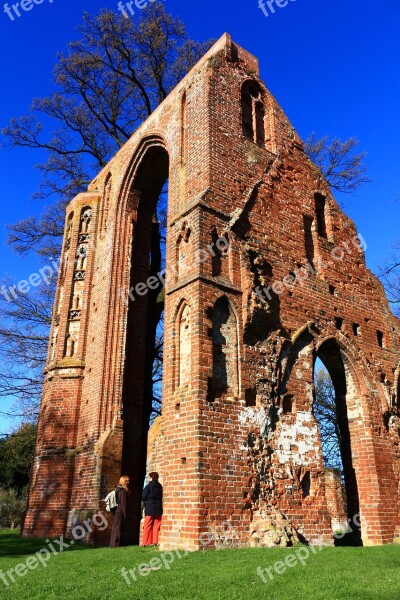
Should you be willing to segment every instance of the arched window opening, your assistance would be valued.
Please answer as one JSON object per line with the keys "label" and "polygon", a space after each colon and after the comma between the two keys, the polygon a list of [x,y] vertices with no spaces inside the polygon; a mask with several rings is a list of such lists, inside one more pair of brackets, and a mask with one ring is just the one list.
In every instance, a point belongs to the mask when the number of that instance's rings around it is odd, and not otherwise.
{"label": "arched window opening", "polygon": [[247,138],[261,146],[265,146],[265,109],[262,91],[257,82],[249,81],[243,85],[242,90],[241,104],[242,106],[242,127],[243,135]]}
{"label": "arched window opening", "polygon": [[331,518],[332,532],[344,534],[336,537],[335,544],[344,543],[354,545],[361,545],[361,531],[359,527],[360,505],[357,480],[353,464],[352,445],[347,408],[347,388],[346,375],[339,348],[333,340],[328,340],[320,348],[315,365],[314,376],[314,394],[313,413],[318,423],[321,438],[322,452],[325,470],[325,485],[326,499]]}
{"label": "arched window opening", "polygon": [[[166,244],[169,162],[169,155],[161,144],[154,144],[149,148],[141,159],[128,195],[136,203],[131,214],[134,218],[130,264],[129,296],[127,313],[126,342],[123,389],[122,394],[123,446],[121,468],[137,485],[132,490],[132,506],[140,507],[133,519],[129,541],[135,543],[139,542],[141,484],[144,480],[146,472],[149,427],[162,411],[164,305],[166,270]],[[112,419],[112,411],[108,411],[107,419]]]}
{"label": "arched window opening", "polygon": [[81,234],[85,234],[89,233],[91,229],[92,219],[92,209],[89,207],[84,207],[81,211],[81,215],[80,232]]}

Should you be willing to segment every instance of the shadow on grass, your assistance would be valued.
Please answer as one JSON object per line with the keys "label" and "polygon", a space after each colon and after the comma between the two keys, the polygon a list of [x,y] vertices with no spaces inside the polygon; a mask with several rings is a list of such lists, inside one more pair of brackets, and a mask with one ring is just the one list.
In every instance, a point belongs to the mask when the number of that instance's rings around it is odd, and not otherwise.
{"label": "shadow on grass", "polygon": [[[48,548],[48,543],[45,539],[35,538],[22,538],[19,530],[0,530],[0,558],[10,558],[18,556],[29,555],[33,554],[44,548]],[[68,548],[68,551],[80,551],[89,549],[93,549],[93,547],[78,543],[72,547]],[[55,539],[60,539],[58,538],[50,538],[50,544]],[[59,544],[54,544],[55,548],[59,549]],[[65,544],[69,543],[69,541],[65,539]]]}

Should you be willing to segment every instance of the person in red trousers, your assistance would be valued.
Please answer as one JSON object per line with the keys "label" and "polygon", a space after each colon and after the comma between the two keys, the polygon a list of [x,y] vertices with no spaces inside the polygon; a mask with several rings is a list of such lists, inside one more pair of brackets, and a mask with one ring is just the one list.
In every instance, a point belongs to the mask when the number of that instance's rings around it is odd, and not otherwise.
{"label": "person in red trousers", "polygon": [[142,500],[144,504],[145,516],[143,531],[142,546],[154,546],[158,545],[159,532],[160,528],[163,511],[163,506],[162,502],[163,496],[163,490],[162,485],[158,482],[159,475],[156,471],[149,474],[150,480],[149,484],[144,489],[142,495]]}

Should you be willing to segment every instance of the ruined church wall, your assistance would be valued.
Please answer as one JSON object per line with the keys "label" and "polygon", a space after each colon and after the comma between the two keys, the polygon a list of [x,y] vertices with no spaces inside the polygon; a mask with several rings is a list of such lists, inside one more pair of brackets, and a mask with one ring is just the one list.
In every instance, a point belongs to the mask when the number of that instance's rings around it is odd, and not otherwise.
{"label": "ruined church wall", "polygon": [[[298,535],[311,543],[333,543],[326,493],[321,444],[317,423],[312,413],[314,361],[319,352],[346,388],[345,392],[353,462],[358,485],[365,543],[391,542],[398,525],[398,406],[399,334],[399,322],[391,313],[381,285],[367,268],[355,226],[341,210],[316,167],[305,156],[302,143],[286,116],[259,78],[257,60],[224,36],[148,119],[92,183],[87,194],[79,195],[68,207],[64,250],[69,270],[60,277],[58,292],[59,313],[55,312],[43,400],[32,489],[25,534],[59,532],[68,519],[98,508],[101,497],[114,485],[129,457],[123,457],[123,409],[128,403],[136,416],[135,435],[141,437],[140,370],[134,397],[124,397],[124,368],[132,334],[127,328],[131,254],[143,202],[135,185],[150,153],[169,152],[169,194],[167,265],[174,267],[166,279],[165,358],[163,388],[163,417],[156,455],[166,495],[162,539],[165,549],[187,544],[196,549],[200,535],[228,521],[236,531],[238,545],[292,544]],[[256,82],[265,106],[263,147],[242,135],[242,87],[249,79]],[[81,210],[91,210],[90,232],[81,230],[85,223]],[[78,244],[85,246],[82,269],[76,269]],[[56,494],[48,484],[53,476],[62,484]],[[215,251],[215,242],[222,236],[229,246]],[[144,482],[136,479],[132,483],[137,497]],[[79,308],[70,303],[79,294],[83,300]],[[144,351],[144,339],[136,340],[138,352]]]}

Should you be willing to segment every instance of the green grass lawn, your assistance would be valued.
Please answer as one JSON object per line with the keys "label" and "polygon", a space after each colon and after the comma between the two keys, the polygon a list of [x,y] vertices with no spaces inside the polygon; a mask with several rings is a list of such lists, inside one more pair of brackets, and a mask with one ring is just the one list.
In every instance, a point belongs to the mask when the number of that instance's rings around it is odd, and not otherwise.
{"label": "green grass lawn", "polygon": [[[393,545],[373,548],[327,548],[311,553],[304,566],[298,563],[281,574],[270,571],[274,578],[265,584],[257,574],[257,567],[265,569],[285,559],[291,564],[288,555],[294,556],[300,548],[284,549],[240,549],[198,552],[179,558],[174,555],[168,570],[161,561],[162,568],[143,576],[137,575],[137,567],[163,555],[156,549],[144,549],[137,547],[114,549],[94,549],[79,544],[50,557],[45,568],[39,563],[34,571],[22,567],[21,572],[28,571],[20,578],[13,572],[15,582],[6,587],[0,578],[0,598],[28,600],[97,600],[118,598],[203,600],[233,599],[254,600],[265,598],[272,600],[339,600],[343,599],[376,600],[400,600],[400,546]],[[20,564],[26,564],[27,558],[46,546],[44,540],[21,540],[18,532],[0,531],[0,569],[4,573]],[[137,581],[128,586],[120,571],[124,568],[135,569]],[[285,567],[278,563],[278,571]],[[156,560],[153,566],[159,566]]]}

